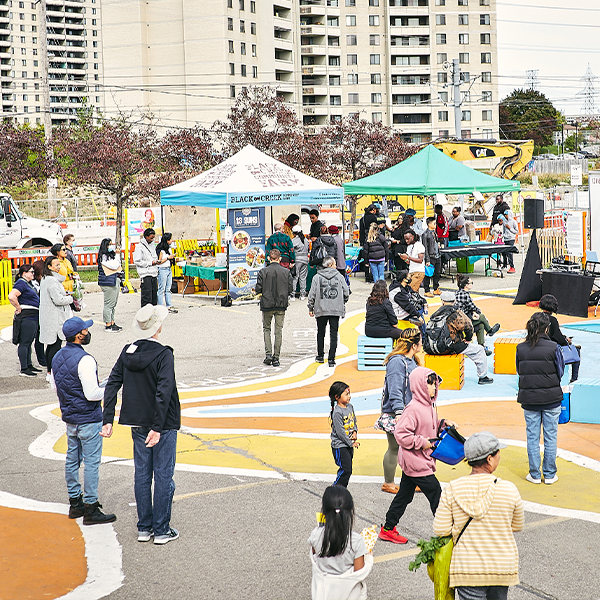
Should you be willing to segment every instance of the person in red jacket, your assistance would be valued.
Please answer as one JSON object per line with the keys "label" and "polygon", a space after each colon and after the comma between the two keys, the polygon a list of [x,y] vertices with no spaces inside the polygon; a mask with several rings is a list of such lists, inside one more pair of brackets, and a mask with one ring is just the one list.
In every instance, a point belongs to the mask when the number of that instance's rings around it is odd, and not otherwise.
{"label": "person in red jacket", "polygon": [[443,212],[443,208],[441,204],[437,204],[434,208],[436,220],[436,235],[441,246],[446,247],[448,246],[449,226],[449,220]]}

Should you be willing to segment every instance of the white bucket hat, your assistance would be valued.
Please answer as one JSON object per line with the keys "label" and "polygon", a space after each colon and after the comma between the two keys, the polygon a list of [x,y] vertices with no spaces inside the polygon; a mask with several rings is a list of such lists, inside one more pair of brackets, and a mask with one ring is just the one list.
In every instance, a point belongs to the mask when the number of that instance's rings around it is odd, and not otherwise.
{"label": "white bucket hat", "polygon": [[150,304],[147,304],[136,313],[133,324],[133,328],[139,339],[147,339],[152,337],[158,330],[167,316],[168,314],[168,307],[161,305],[154,306]]}

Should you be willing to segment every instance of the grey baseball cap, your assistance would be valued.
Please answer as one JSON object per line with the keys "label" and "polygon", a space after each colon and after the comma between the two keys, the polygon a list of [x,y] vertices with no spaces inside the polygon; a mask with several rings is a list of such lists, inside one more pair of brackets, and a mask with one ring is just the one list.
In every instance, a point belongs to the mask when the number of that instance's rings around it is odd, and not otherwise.
{"label": "grey baseball cap", "polygon": [[472,435],[465,441],[464,445],[465,459],[468,461],[474,461],[483,459],[500,449],[506,448],[507,445],[499,441],[497,437],[491,433],[483,431]]}
{"label": "grey baseball cap", "polygon": [[455,293],[451,291],[443,291],[440,296],[440,300],[443,302],[454,302],[455,300]]}

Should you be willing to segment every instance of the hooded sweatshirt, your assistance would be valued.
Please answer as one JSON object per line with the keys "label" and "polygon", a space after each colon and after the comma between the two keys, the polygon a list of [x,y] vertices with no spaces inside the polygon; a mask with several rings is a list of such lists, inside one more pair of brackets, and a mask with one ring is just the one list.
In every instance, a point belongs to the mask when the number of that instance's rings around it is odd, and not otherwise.
{"label": "hooded sweatshirt", "polygon": [[329,267],[319,270],[313,279],[308,298],[308,310],[314,312],[315,317],[328,316],[332,316],[345,317],[345,304],[348,300],[349,296],[349,290],[344,278],[337,269]]}
{"label": "hooded sweatshirt", "polygon": [[508,586],[518,584],[518,552],[513,532],[523,530],[524,518],[522,501],[516,486],[511,482],[502,480],[491,474],[480,474],[464,476],[453,481],[443,490],[434,521],[434,533],[439,536],[452,535],[455,541],[470,517],[471,521],[453,550],[450,568],[450,586]]}
{"label": "hooded sweatshirt", "polygon": [[435,459],[431,457],[432,449],[424,449],[429,440],[438,436],[438,432],[443,424],[443,420],[438,419],[435,403],[438,393],[437,387],[434,398],[430,397],[427,384],[427,376],[435,371],[424,367],[417,367],[409,374],[409,382],[412,395],[412,399],[404,409],[395,429],[395,437],[399,445],[398,456],[398,463],[405,474],[412,477],[424,477],[435,473],[436,469]]}
{"label": "hooded sweatshirt", "polygon": [[110,375],[104,394],[104,402],[103,423],[113,423],[118,390],[123,387],[122,407],[120,411],[119,424],[148,428],[160,433],[164,430],[179,429],[181,421],[179,400],[175,378],[173,349],[153,339],[142,339],[124,347]]}

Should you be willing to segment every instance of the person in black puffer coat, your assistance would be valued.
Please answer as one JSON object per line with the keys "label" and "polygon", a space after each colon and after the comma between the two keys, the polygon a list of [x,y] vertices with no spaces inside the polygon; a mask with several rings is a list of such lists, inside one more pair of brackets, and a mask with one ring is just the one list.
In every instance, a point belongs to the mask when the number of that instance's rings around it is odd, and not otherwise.
{"label": "person in black puffer coat", "polygon": [[377,223],[372,223],[366,240],[363,247],[363,252],[365,263],[369,265],[374,281],[385,280],[385,268],[389,258],[389,249],[387,241]]}
{"label": "person in black puffer coat", "polygon": [[336,242],[333,236],[328,233],[328,229],[326,225],[322,225],[320,237],[319,237],[313,242],[309,258],[309,265],[318,267],[316,268],[321,270],[323,260],[326,256],[330,256],[336,259],[338,251]]}
{"label": "person in black puffer coat", "polygon": [[383,338],[390,337],[394,339],[399,339],[403,331],[397,328],[398,321],[391,303],[389,299],[389,294],[385,281],[379,280],[373,286],[372,291],[367,301],[366,308],[365,335],[369,337],[378,338]]}
{"label": "person in black puffer coat", "polygon": [[[558,480],[556,462],[558,421],[560,416],[563,393],[561,386],[561,379],[564,372],[564,361],[561,349],[548,335],[550,320],[546,312],[534,313],[527,323],[527,336],[525,342],[518,345],[516,354],[517,372],[519,376],[517,401],[521,404],[525,415],[529,469],[526,480],[535,484],[540,484],[543,471],[545,484],[551,484]],[[544,454],[542,468],[540,472],[540,434],[543,426]]]}

